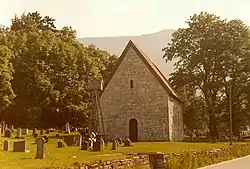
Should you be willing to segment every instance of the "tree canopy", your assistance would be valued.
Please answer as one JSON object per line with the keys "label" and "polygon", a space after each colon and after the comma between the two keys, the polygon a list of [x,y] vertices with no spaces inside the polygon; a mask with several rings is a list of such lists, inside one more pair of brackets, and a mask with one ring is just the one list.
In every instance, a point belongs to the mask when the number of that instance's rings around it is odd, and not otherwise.
{"label": "tree canopy", "polygon": [[[180,28],[174,33],[170,44],[163,49],[166,61],[176,60],[175,67],[175,71],[171,75],[170,81],[179,91],[185,95],[191,92],[193,96],[185,98],[186,104],[186,114],[190,113],[191,110],[195,110],[195,114],[194,118],[201,117],[199,114],[203,115],[203,123],[209,128],[211,136],[218,136],[219,131],[224,131],[228,128],[229,122],[228,104],[229,96],[229,85],[228,79],[231,79],[230,83],[232,87],[233,119],[234,134],[239,135],[239,128],[249,122],[249,101],[247,91],[249,89],[250,71],[247,61],[250,57],[250,36],[248,27],[241,20],[224,20],[217,16],[209,13],[202,12],[194,15],[187,20],[187,28]],[[191,128],[195,127],[190,123],[186,123]],[[201,99],[193,101],[197,97]],[[197,104],[201,105],[200,108]]]}
{"label": "tree canopy", "polygon": [[90,117],[95,110],[93,94],[86,88],[90,80],[104,78],[109,74],[116,61],[117,57],[99,49],[94,46],[85,46],[76,40],[76,31],[69,27],[64,27],[61,29],[57,29],[55,23],[55,19],[48,16],[43,17],[37,12],[32,13],[25,13],[12,19],[12,23],[10,28],[1,28],[0,33],[0,42],[4,45],[0,45],[0,69],[1,73],[0,77],[0,95],[2,96],[0,101],[1,107],[0,111],[2,119],[12,124],[22,126],[53,127],[59,127],[68,122],[76,126],[86,127],[89,123]]}

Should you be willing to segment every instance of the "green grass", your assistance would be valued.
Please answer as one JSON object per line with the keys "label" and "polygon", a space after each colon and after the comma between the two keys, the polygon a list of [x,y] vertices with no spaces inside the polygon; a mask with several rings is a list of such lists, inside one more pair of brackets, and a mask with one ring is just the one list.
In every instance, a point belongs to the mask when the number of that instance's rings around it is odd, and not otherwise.
{"label": "green grass", "polygon": [[[20,153],[16,152],[12,152],[13,148],[13,142],[17,139],[8,139],[10,142],[10,151],[0,151],[0,169],[31,169],[36,168],[57,167],[61,166],[66,167],[71,166],[74,162],[85,163],[90,163],[95,162],[99,160],[110,160],[121,159],[126,158],[126,153],[137,152],[162,152],[166,153],[173,152],[192,151],[204,149],[210,149],[223,147],[228,145],[228,143],[219,143],[215,144],[205,143],[198,143],[164,142],[146,142],[136,143],[129,147],[120,147],[116,150],[111,150],[111,145],[107,148],[106,148],[101,152],[82,151],[79,147],[71,147],[57,148],[57,141],[60,139],[49,139],[49,143],[45,145],[46,151],[46,156],[44,160],[35,159],[36,151],[36,145],[31,143],[34,143],[34,138],[30,135],[25,137],[27,144],[27,148],[31,152],[22,152]],[[0,140],[0,148],[2,149],[3,145],[3,141],[7,138],[1,137]],[[54,135],[57,133],[53,133],[49,135]]]}

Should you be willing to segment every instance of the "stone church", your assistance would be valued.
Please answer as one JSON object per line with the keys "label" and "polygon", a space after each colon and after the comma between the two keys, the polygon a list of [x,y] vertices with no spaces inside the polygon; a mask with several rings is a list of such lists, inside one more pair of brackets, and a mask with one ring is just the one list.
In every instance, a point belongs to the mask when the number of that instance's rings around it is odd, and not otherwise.
{"label": "stone church", "polygon": [[105,130],[106,139],[110,140],[116,138],[130,138],[132,142],[141,141],[179,141],[183,136],[183,103],[180,97],[172,87],[166,78],[149,58],[130,40],[117,62],[116,68],[104,85],[104,89],[100,96],[100,103],[102,115],[103,126]]}

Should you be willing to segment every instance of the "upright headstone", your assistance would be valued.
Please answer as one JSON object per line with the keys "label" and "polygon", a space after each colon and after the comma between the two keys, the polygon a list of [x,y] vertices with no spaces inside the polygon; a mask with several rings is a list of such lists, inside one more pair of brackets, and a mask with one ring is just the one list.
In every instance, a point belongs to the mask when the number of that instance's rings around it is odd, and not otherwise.
{"label": "upright headstone", "polygon": [[28,135],[29,133],[27,132],[29,132],[27,128],[23,129],[22,130],[22,134],[24,135]]}
{"label": "upright headstone", "polygon": [[130,139],[126,139],[124,142],[124,146],[127,147],[127,146],[131,146],[131,140]]}
{"label": "upright headstone", "polygon": [[118,143],[121,144],[122,144],[123,141],[122,138],[118,138]]}
{"label": "upright headstone", "polygon": [[91,150],[96,151],[101,151],[102,149],[102,145],[100,144],[102,144],[100,140],[99,141],[95,141],[93,144],[93,149]]}
{"label": "upright headstone", "polygon": [[21,128],[17,128],[16,134],[16,138],[21,138],[22,136],[22,129]]}
{"label": "upright headstone", "polygon": [[50,130],[48,129],[46,129],[46,134],[49,134],[50,132]]}
{"label": "upright headstone", "polygon": [[34,138],[38,137],[38,135],[39,134],[35,133],[33,135]]}
{"label": "upright headstone", "polygon": [[35,144],[37,144],[39,137],[35,137]]}
{"label": "upright headstone", "polygon": [[101,144],[101,148],[104,148],[105,147],[105,143],[103,139],[100,139]]}
{"label": "upright headstone", "polygon": [[12,130],[9,129],[5,130],[4,135],[4,137],[11,137],[12,132],[10,131]]}
{"label": "upright headstone", "polygon": [[65,142],[67,146],[73,146],[74,144],[74,138],[75,140],[74,135],[68,135],[64,137],[64,142]]}
{"label": "upright headstone", "polygon": [[33,128],[32,132],[33,136],[36,132],[37,134],[37,128]]}
{"label": "upright headstone", "polygon": [[68,122],[67,122],[65,126],[65,132],[66,134],[70,134],[70,126]]}
{"label": "upright headstone", "polygon": [[49,138],[50,137],[46,136],[41,137],[45,140],[45,143],[48,143]]}
{"label": "upright headstone", "polygon": [[116,139],[112,141],[112,150],[116,150],[118,146],[118,141]]}
{"label": "upright headstone", "polygon": [[45,142],[44,138],[38,138],[37,143],[37,148],[36,159],[44,159],[45,155]]}
{"label": "upright headstone", "polygon": [[24,141],[16,141],[18,142],[14,142],[13,149],[14,152],[25,152],[26,150],[26,142]]}
{"label": "upright headstone", "polygon": [[149,161],[150,169],[163,169],[165,168],[164,163],[164,155],[163,153],[155,152],[157,153],[153,153],[149,154]]}
{"label": "upright headstone", "polygon": [[8,151],[9,149],[9,141],[7,140],[5,140],[3,144],[3,149],[4,151]]}
{"label": "upright headstone", "polygon": [[57,146],[59,148],[65,147],[64,146],[64,145],[62,141],[58,141]]}
{"label": "upright headstone", "polygon": [[83,141],[85,142],[82,142],[81,146],[81,150],[88,150],[89,146],[89,145],[88,141]]}
{"label": "upright headstone", "polygon": [[14,125],[11,125],[10,131],[11,130],[13,133],[15,130]]}
{"label": "upright headstone", "polygon": [[3,131],[2,125],[0,125],[0,134],[2,134],[2,129]]}
{"label": "upright headstone", "polygon": [[44,130],[41,129],[40,131],[40,135],[43,135],[44,134]]}

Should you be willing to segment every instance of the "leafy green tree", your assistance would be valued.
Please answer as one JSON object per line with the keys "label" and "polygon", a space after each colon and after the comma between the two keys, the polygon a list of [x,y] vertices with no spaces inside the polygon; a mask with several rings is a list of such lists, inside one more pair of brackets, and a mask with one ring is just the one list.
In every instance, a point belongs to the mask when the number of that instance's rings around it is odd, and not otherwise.
{"label": "leafy green tree", "polygon": [[13,102],[15,95],[12,89],[11,82],[11,80],[14,78],[12,77],[13,71],[14,71],[11,63],[10,60],[12,56],[12,52],[6,46],[2,45],[0,45],[0,119],[2,119],[2,118],[6,112],[6,110]]}
{"label": "leafy green tree", "polygon": [[89,123],[89,119],[95,110],[95,106],[93,94],[86,89],[90,79],[99,79],[107,75],[109,70],[113,67],[116,57],[112,56],[108,53],[99,49],[86,47],[77,41],[76,36],[76,31],[69,27],[64,27],[61,29],[56,29],[54,22],[55,20],[47,16],[43,17],[37,12],[20,15],[20,17],[16,16],[12,21],[11,29],[3,29],[0,33],[0,41],[7,45],[14,55],[11,61],[15,71],[13,75],[12,86],[16,97],[13,105],[8,108],[8,117],[5,117],[12,123],[20,126],[24,125],[27,126],[50,127],[63,126],[67,121],[76,126],[82,126],[86,127]]}
{"label": "leafy green tree", "polygon": [[[209,120],[208,127],[209,125],[210,135],[215,139],[218,135],[218,128],[221,119],[225,112],[223,111],[225,99],[228,99],[227,84],[226,79],[231,76],[232,80],[232,87],[240,89],[239,83],[244,85],[244,82],[247,78],[248,74],[244,68],[244,59],[249,57],[249,34],[248,27],[239,20],[233,20],[229,21],[220,19],[219,17],[212,14],[202,12],[198,15],[196,14],[190,18],[187,22],[188,27],[179,29],[174,34],[171,42],[168,47],[164,48],[164,58],[168,61],[175,59],[176,60],[175,67],[175,72],[171,74],[170,82],[178,88],[185,86],[193,86],[196,91],[196,95],[204,99],[205,106],[208,113]],[[235,104],[237,99],[239,102],[239,97],[235,97],[237,91],[233,90],[234,100]],[[235,83],[240,74],[241,76],[238,84]]]}

